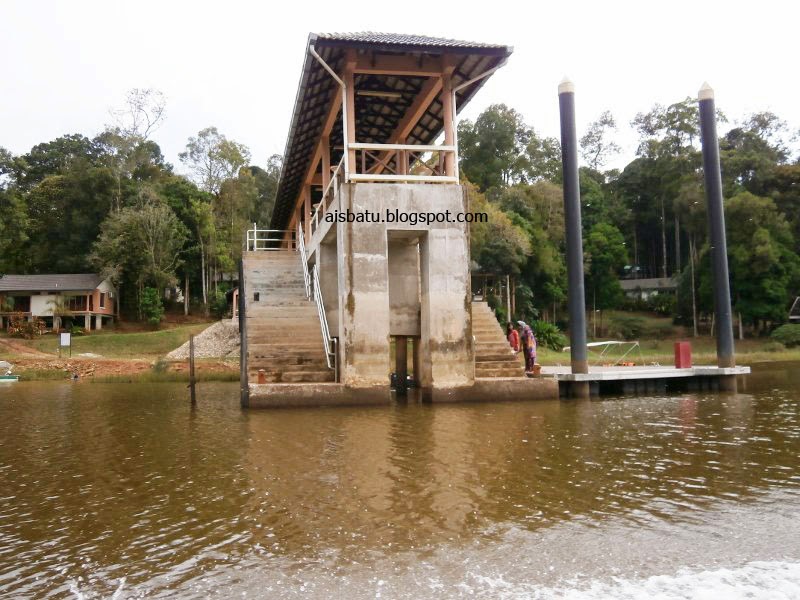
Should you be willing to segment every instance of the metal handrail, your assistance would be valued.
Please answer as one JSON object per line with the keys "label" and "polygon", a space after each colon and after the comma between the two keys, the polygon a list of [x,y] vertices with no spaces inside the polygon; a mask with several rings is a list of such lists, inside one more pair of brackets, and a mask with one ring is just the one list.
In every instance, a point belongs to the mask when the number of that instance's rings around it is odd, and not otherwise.
{"label": "metal handrail", "polygon": [[283,250],[288,249],[282,246],[286,242],[285,235],[290,230],[257,229],[257,223],[253,223],[253,228],[246,231],[245,251],[270,251]]}
{"label": "metal handrail", "polygon": [[297,230],[297,235],[298,249],[300,253],[303,270],[304,283],[306,296],[307,300],[311,298],[311,290],[310,288],[311,282],[307,262],[307,258],[304,239],[304,235],[302,229],[302,225],[298,223]]}
{"label": "metal handrail", "polygon": [[298,224],[297,234],[298,246],[303,267],[304,278],[307,299],[312,299],[312,294],[317,310],[326,358],[327,367],[336,370],[337,340],[331,337],[320,287],[317,265],[315,263],[310,276],[309,273],[302,226]]}
{"label": "metal handrail", "polygon": [[317,230],[322,219],[330,204],[330,196],[334,197],[338,191],[340,182],[340,178],[343,172],[344,166],[344,154],[332,174],[329,182],[323,191],[321,200],[317,205],[311,219],[311,229],[312,233]]}
{"label": "metal handrail", "polygon": [[327,366],[336,372],[337,344],[337,339],[331,337],[320,286],[318,268],[315,263],[312,271],[313,275],[313,293],[320,321],[321,331],[325,348]]}

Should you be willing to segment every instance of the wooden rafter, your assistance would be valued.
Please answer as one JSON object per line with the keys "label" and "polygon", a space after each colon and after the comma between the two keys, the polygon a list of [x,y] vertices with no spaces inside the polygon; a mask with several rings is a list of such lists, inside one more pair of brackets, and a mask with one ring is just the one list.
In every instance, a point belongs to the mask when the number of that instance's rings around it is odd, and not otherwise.
{"label": "wooden rafter", "polygon": [[[399,140],[405,140],[413,130],[428,107],[436,98],[442,90],[442,80],[438,73],[437,76],[429,78],[422,87],[411,106],[407,110],[403,118],[389,137],[389,143],[398,143]],[[373,172],[377,174],[382,172],[384,169],[383,165],[389,161],[395,153],[393,150],[382,153]]]}
{"label": "wooden rafter", "polygon": [[355,73],[364,74],[429,77],[438,76],[443,72],[441,58],[422,55],[418,57],[409,56],[370,54],[359,55],[355,67]]}

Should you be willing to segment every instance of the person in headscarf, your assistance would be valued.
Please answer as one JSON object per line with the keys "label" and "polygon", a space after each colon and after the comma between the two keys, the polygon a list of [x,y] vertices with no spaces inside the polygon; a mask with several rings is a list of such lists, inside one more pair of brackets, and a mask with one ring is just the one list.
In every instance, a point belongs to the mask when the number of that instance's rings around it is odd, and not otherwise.
{"label": "person in headscarf", "polygon": [[518,332],[514,328],[512,322],[507,322],[507,339],[513,351],[517,354],[520,350],[520,338]]}
{"label": "person in headscarf", "polygon": [[526,372],[533,372],[536,359],[537,347],[537,342],[532,330],[524,321],[518,321],[519,330],[523,353],[525,360],[525,368]]}

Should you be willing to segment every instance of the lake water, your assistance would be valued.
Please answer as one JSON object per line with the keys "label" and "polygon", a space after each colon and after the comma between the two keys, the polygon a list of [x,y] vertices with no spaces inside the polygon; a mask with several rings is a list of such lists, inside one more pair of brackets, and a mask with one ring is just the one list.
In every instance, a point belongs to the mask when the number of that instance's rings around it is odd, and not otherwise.
{"label": "lake water", "polygon": [[739,395],[692,394],[573,402],[554,401],[254,411],[239,410],[237,384],[201,384],[197,409],[191,410],[184,384],[17,383],[0,386],[0,598],[611,598],[800,598],[800,364],[758,366]]}

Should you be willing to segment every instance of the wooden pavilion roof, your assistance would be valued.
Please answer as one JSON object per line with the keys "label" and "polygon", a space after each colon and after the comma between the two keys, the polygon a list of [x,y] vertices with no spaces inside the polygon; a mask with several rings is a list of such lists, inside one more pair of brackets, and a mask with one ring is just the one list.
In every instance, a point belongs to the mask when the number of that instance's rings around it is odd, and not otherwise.
{"label": "wooden pavilion roof", "polygon": [[[311,54],[311,48],[341,77],[347,60],[355,60],[355,140],[364,143],[392,143],[401,131],[406,144],[431,144],[443,131],[443,106],[438,93],[441,87],[436,87],[445,60],[452,62],[452,85],[456,87],[502,64],[513,50],[507,46],[420,36],[365,32],[357,33],[310,34],[284,154],[284,162],[270,227],[274,229],[286,229],[303,186],[309,182],[309,172],[316,164],[318,148],[324,132],[330,136],[330,162],[336,165],[342,156],[343,148],[341,88],[338,83]],[[464,107],[487,79],[482,78],[456,92],[456,104],[458,111]]]}

